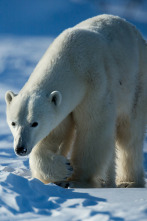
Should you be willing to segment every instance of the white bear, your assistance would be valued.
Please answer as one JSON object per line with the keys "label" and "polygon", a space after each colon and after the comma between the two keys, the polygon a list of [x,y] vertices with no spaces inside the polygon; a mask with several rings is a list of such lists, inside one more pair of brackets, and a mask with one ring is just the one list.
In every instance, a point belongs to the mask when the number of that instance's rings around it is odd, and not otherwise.
{"label": "white bear", "polygon": [[[7,120],[14,137],[14,148],[17,155],[24,156],[30,154],[30,166],[33,177],[37,178],[45,183],[54,182],[64,187],[115,187],[115,183],[120,187],[144,187],[143,154],[142,149],[147,116],[147,45],[139,33],[134,26],[119,17],[110,15],[100,15],[85,21],[72,28],[67,29],[56,38],[40,61],[27,82],[17,96],[11,91],[6,92],[7,114]],[[70,159],[67,159],[70,153]]]}

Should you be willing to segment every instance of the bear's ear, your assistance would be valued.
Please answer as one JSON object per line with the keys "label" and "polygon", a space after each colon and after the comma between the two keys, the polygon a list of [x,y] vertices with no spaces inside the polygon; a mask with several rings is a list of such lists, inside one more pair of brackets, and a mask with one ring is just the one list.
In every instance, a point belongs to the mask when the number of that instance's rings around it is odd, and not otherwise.
{"label": "bear's ear", "polygon": [[7,91],[5,95],[5,100],[7,104],[10,104],[12,100],[16,95],[17,94],[15,94],[11,91]]}
{"label": "bear's ear", "polygon": [[59,106],[60,105],[62,100],[62,96],[60,92],[58,91],[55,91],[51,92],[51,93],[49,97],[49,101],[55,105],[55,106]]}

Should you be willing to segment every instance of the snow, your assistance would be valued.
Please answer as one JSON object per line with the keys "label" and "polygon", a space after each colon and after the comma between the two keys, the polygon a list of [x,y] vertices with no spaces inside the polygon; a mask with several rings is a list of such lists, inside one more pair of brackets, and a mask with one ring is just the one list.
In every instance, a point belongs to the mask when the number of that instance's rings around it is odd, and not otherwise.
{"label": "snow", "polygon": [[[23,5],[18,4],[18,8],[14,6],[20,1],[14,0],[12,8],[12,2],[7,6],[6,1],[1,0],[0,5],[0,24],[1,28],[0,33],[0,220],[4,221],[23,220],[35,220],[40,221],[44,220],[59,221],[70,221],[68,220],[78,221],[82,220],[87,221],[122,221],[126,220],[131,221],[147,221],[147,188],[117,189],[118,188],[111,189],[107,188],[103,189],[64,189],[53,184],[49,184],[45,185],[38,180],[31,177],[28,161],[28,157],[17,157],[13,150],[13,139],[6,122],[5,109],[6,107],[4,98],[6,90],[11,90],[17,93],[27,80],[40,58],[53,40],[53,36],[58,34],[65,26],[72,26],[73,23],[85,18],[90,15],[95,15],[96,11],[95,3],[89,7],[89,0],[84,5],[84,0],[75,0],[69,1],[63,0],[62,5],[59,0],[49,1],[44,1],[44,5],[40,4],[38,0],[36,0],[36,5],[41,8],[42,14],[39,14],[40,24],[32,31],[29,25],[27,30],[27,24],[31,24],[37,20],[37,11],[34,12],[33,17],[30,11],[26,16],[27,10],[22,11],[26,1],[22,1]],[[41,26],[49,9],[54,11],[51,13],[55,16],[49,29],[57,24],[57,16],[61,10],[61,15],[59,23],[54,31],[50,31],[42,32]],[[147,182],[147,137],[144,142],[144,164],[146,180]],[[71,14],[72,9],[78,11],[83,10],[80,16],[77,14],[74,19],[67,19]],[[141,18],[134,24],[138,24],[138,28],[142,30],[143,35],[147,36],[146,31],[140,23]],[[113,1],[111,9],[116,5],[122,13],[122,0],[121,7]],[[8,8],[12,17],[12,21],[8,20],[4,14],[8,15]],[[33,10],[33,0],[30,0],[30,10]],[[19,28],[22,20],[22,27],[19,31],[18,26]],[[11,9],[15,9],[15,13],[12,12]],[[147,9],[144,6],[143,12]],[[15,17],[15,23],[12,22]],[[47,27],[47,21],[44,26]],[[25,27],[25,31],[21,30]],[[47,8],[46,5],[51,7]],[[146,24],[144,19],[143,23]],[[89,14],[87,12],[89,8]]]}

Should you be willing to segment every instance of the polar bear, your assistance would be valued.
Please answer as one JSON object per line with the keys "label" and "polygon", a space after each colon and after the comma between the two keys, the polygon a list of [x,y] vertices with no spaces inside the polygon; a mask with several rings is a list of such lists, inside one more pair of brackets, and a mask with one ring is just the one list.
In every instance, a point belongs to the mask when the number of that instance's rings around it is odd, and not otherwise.
{"label": "polar bear", "polygon": [[88,188],[89,187],[115,187],[115,184],[120,187],[144,187],[143,154],[142,149],[147,116],[147,44],[135,27],[126,21],[116,16],[108,15],[101,15],[89,19],[79,24],[72,28],[67,29],[56,38],[40,61],[31,75],[28,81],[17,95],[10,91],[6,92],[7,114],[7,121],[14,137],[14,147],[16,154],[21,156],[30,155],[29,162],[33,177],[37,178],[45,183],[53,182],[64,187]]}

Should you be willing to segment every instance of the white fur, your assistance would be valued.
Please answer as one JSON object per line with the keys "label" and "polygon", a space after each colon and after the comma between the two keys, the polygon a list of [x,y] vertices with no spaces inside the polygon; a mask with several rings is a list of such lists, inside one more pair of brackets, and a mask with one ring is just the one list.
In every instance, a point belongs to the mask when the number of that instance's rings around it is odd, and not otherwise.
{"label": "white fur", "polygon": [[[147,45],[136,28],[124,20],[118,17],[109,15],[102,15],[87,20],[72,28],[66,30],[54,41],[38,64],[27,83],[16,97],[11,91],[6,94],[7,110],[7,118],[15,140],[14,148],[21,146],[25,147],[30,155],[30,165],[33,176],[45,182],[60,182],[61,186],[66,186],[67,182],[72,187],[99,187],[103,185],[112,187],[115,186],[115,174],[117,185],[121,187],[139,187],[144,186],[144,177],[142,155],[142,148],[147,115]],[[70,161],[74,170],[73,175],[71,167],[66,157],[72,145],[72,152]],[[39,126],[35,127],[31,126],[33,122],[37,122]],[[10,126],[12,122],[16,122],[15,127]],[[115,160],[117,168],[115,173]],[[117,149],[115,152],[115,145]]]}

